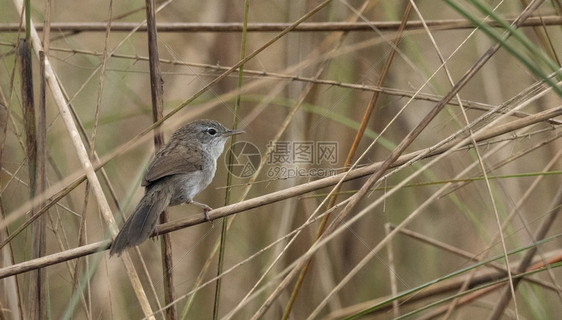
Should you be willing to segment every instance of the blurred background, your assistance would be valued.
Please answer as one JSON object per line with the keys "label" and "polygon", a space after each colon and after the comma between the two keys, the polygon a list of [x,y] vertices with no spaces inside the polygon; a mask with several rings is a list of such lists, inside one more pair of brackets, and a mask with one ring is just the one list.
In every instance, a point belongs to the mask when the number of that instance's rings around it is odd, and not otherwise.
{"label": "blurred background", "polygon": [[[350,162],[360,168],[385,159],[484,54],[498,41],[503,45],[402,153],[409,156],[454,138],[460,142],[470,132],[483,132],[519,120],[528,122],[479,141],[477,148],[446,145],[438,162],[434,154],[390,170],[360,200],[343,222],[360,214],[357,222],[345,226],[317,251],[287,317],[292,319],[348,317],[366,311],[365,318],[390,319],[413,312],[407,318],[442,317],[449,307],[451,319],[483,318],[492,315],[504,295],[505,281],[494,287],[492,281],[506,280],[506,250],[513,274],[530,268],[518,269],[533,240],[540,241],[532,260],[535,272],[516,286],[503,314],[505,318],[551,319],[562,312],[559,265],[561,220],[555,216],[560,206],[561,165],[560,118],[533,120],[533,114],[560,107],[561,2],[549,0],[538,7],[518,33],[507,40],[495,39],[531,1],[331,1],[305,20],[305,24],[274,41],[245,64],[241,81],[237,70],[207,88],[208,84],[241,60],[241,40],[245,39],[247,57],[324,2],[320,1],[250,1],[247,14],[248,33],[241,34],[246,9],[242,1],[157,1],[158,44],[163,83],[164,114],[176,112],[160,126],[166,141],[177,127],[194,119],[207,118],[245,130],[234,147],[227,146],[212,184],[194,199],[216,208],[224,206],[228,173],[232,173],[230,203],[238,202],[343,173],[356,135],[359,140]],[[73,112],[75,124],[84,128],[83,142],[95,140],[95,149],[109,180],[97,173],[118,226],[144,194],[140,182],[154,149],[150,127],[153,122],[146,29],[132,30],[147,18],[143,1],[31,1],[31,16],[42,40],[46,6],[50,4],[48,58]],[[219,303],[215,296],[217,271],[216,246],[221,236],[221,219],[172,232],[174,307],[177,319],[252,318],[279,285],[288,270],[313,244],[321,219],[307,224],[308,219],[327,210],[331,186],[229,216]],[[29,219],[30,179],[22,103],[21,61],[16,54],[17,39],[25,37],[17,1],[0,0],[0,92],[1,96],[0,187],[3,241]],[[44,291],[48,318],[97,319],[139,319],[144,317],[121,260],[102,252],[45,267]],[[110,232],[88,183],[82,182],[46,212],[46,256],[110,238]],[[46,188],[54,192],[66,187],[84,170],[50,90],[46,95]],[[156,319],[171,317],[158,311],[165,306],[160,239],[155,238],[139,245],[141,256],[129,250]],[[25,319],[30,303],[26,288],[32,283],[28,272],[0,280],[3,319]],[[2,268],[32,259],[32,227],[26,227],[2,248]],[[265,320],[282,318],[296,284],[293,278],[262,316]],[[335,204],[350,198],[366,183],[368,176],[343,183]],[[200,215],[199,207],[184,205],[168,209],[170,222]],[[32,54],[32,74],[37,105],[40,73],[37,55]],[[467,282],[468,288],[486,287],[469,294],[459,289],[470,274],[481,281]],[[546,234],[537,240],[537,231],[547,220]],[[391,229],[408,219],[399,232],[388,236]],[[469,301],[450,304],[456,295]],[[476,262],[496,258],[494,266]],[[231,167],[226,164],[229,151],[234,155]],[[401,19],[409,23],[399,32]],[[372,112],[363,119],[373,100]]]}

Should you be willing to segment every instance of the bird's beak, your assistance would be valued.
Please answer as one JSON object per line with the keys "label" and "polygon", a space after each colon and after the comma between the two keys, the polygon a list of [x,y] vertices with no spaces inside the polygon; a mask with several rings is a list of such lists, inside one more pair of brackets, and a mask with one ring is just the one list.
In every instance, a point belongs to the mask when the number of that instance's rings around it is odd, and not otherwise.
{"label": "bird's beak", "polygon": [[242,130],[229,130],[225,132],[224,131],[223,136],[228,136],[226,137],[239,134],[244,133],[246,132]]}

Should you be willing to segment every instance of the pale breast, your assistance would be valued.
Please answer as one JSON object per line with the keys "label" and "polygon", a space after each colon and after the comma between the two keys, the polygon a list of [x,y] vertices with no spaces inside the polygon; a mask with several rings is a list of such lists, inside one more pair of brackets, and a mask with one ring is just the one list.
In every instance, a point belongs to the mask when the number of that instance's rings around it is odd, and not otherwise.
{"label": "pale breast", "polygon": [[168,177],[166,183],[172,184],[173,186],[174,193],[171,200],[170,206],[173,206],[192,201],[195,196],[209,185],[213,178],[217,166],[214,164],[211,166],[206,168],[206,170],[193,172],[188,174],[178,174]]}

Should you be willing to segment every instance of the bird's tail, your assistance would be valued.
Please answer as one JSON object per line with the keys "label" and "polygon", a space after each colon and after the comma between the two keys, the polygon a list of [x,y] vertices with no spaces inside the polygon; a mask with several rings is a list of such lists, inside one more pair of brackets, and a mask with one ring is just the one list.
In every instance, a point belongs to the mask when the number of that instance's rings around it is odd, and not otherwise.
{"label": "bird's tail", "polygon": [[166,208],[169,204],[171,199],[170,191],[162,190],[159,185],[147,190],[147,191],[135,209],[133,213],[127,220],[113,241],[111,247],[110,256],[115,254],[120,255],[126,249],[140,244],[150,236],[154,230],[159,216]]}

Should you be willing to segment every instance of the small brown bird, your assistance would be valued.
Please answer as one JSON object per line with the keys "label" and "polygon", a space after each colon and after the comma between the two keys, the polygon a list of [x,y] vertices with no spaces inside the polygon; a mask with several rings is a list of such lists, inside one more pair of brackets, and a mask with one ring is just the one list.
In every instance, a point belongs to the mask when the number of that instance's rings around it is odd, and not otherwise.
{"label": "small brown bird", "polygon": [[193,197],[208,186],[215,175],[217,159],[222,153],[228,137],[242,133],[243,131],[226,129],[222,124],[213,120],[197,120],[183,126],[174,133],[168,143],[158,151],[148,168],[141,185],[145,187],[145,194],[112,243],[110,252],[110,256],[115,254],[120,255],[125,249],[139,244],[148,238],[154,230],[159,216],[167,207],[187,203],[195,204],[203,208],[205,216],[209,219],[207,213],[212,209],[207,205],[193,201]]}

